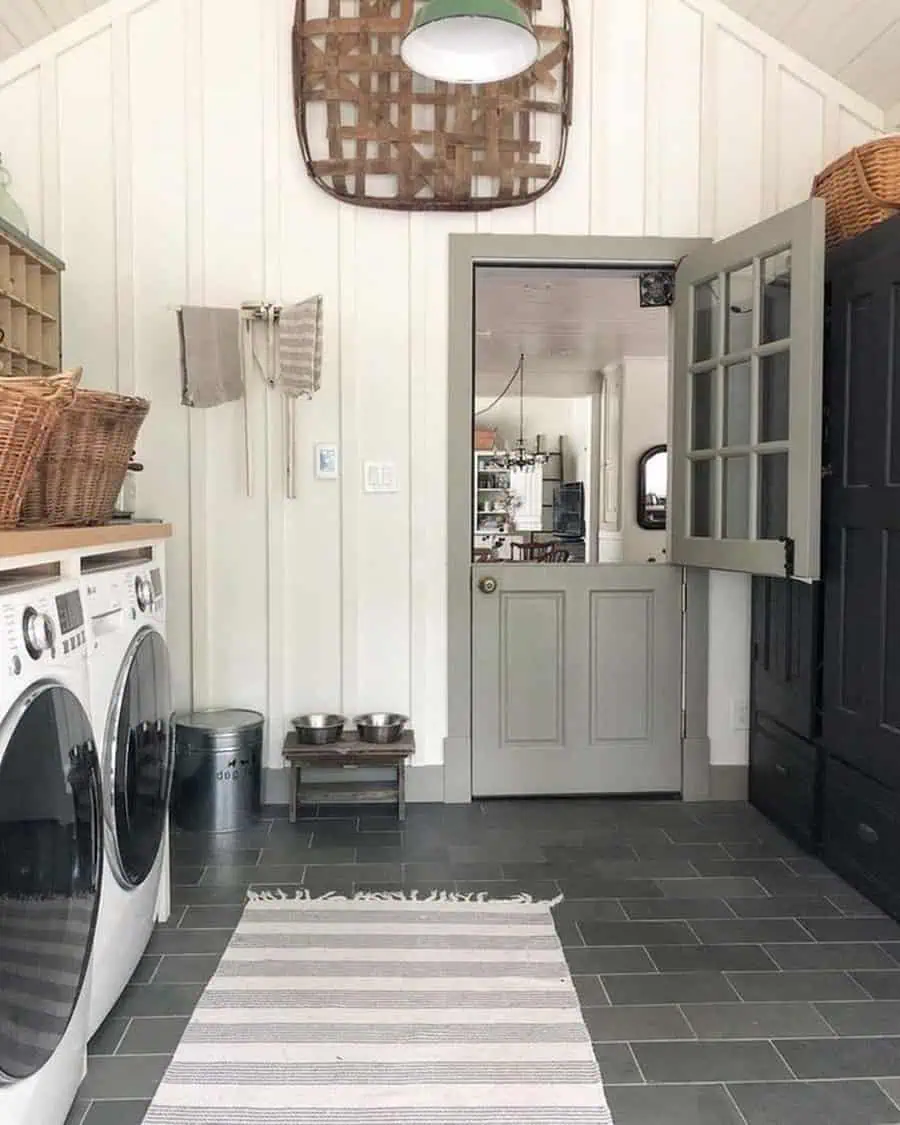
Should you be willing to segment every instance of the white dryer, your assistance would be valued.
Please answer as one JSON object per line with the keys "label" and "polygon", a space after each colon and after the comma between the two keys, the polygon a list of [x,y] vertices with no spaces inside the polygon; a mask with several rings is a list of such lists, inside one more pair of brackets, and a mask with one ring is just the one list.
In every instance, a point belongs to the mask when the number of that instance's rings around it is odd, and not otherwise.
{"label": "white dryer", "polygon": [[100,773],[89,710],[86,627],[78,582],[61,580],[15,591],[0,591],[0,1120],[5,1125],[63,1125],[85,1072],[92,947],[99,907],[103,840]]}
{"label": "white dryer", "polygon": [[174,733],[167,647],[165,641],[165,596],[161,560],[93,572],[82,577],[90,638],[89,669],[92,716],[100,742],[99,754],[103,787],[104,841],[104,872],[93,964],[89,1028],[91,1035],[98,1029],[128,983],[148,943],[157,917],[168,916],[168,811],[173,765]]}

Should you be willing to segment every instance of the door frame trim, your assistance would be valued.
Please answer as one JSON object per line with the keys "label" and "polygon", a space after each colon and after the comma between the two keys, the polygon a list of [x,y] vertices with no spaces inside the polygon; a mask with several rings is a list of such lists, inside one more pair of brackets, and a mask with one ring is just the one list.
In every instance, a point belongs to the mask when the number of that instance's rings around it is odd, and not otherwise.
{"label": "door frame trim", "polygon": [[[474,401],[474,281],[476,265],[489,263],[519,265],[589,265],[601,268],[671,267],[712,240],[703,238],[618,237],[550,235],[449,234],[447,568],[447,631],[448,733],[444,743],[444,802],[465,804],[472,800],[472,613],[470,540],[472,496],[471,426]],[[707,714],[708,678],[708,572],[694,568],[686,570],[687,605],[683,630],[685,733],[683,740],[682,799],[703,800],[709,796],[710,772]]]}

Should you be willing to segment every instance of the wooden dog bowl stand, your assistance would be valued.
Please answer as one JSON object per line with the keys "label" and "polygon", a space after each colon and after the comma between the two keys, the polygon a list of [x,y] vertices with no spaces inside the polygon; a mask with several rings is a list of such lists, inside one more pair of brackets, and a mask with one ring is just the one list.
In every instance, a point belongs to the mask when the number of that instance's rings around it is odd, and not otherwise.
{"label": "wooden dog bowl stand", "polygon": [[[312,803],[373,804],[396,803],[399,821],[405,821],[406,812],[405,774],[407,761],[415,752],[414,731],[406,730],[398,742],[382,745],[363,742],[356,733],[346,733],[339,742],[327,745],[312,746],[299,743],[295,730],[286,736],[283,751],[284,764],[289,770],[289,815],[291,824],[296,822],[298,805],[302,799]],[[341,782],[326,781],[304,782],[302,772],[305,767],[339,769],[349,772],[370,767],[390,767],[395,771],[394,785],[373,785],[351,781]]]}

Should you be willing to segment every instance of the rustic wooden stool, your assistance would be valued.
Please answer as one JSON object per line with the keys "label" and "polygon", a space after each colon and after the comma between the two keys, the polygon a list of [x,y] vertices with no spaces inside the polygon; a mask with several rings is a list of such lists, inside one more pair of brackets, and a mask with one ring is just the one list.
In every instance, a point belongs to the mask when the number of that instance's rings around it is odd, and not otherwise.
{"label": "rustic wooden stool", "polygon": [[[296,822],[298,804],[301,797],[313,803],[380,804],[396,801],[399,821],[406,820],[405,778],[406,762],[415,752],[414,732],[406,730],[398,742],[382,745],[363,742],[355,733],[346,733],[338,743],[316,746],[299,744],[295,730],[289,733],[284,743],[283,757],[289,772],[289,814],[291,823]],[[301,775],[304,767],[330,768],[351,771],[369,767],[391,767],[396,772],[394,785],[373,787],[357,782],[304,782]]]}

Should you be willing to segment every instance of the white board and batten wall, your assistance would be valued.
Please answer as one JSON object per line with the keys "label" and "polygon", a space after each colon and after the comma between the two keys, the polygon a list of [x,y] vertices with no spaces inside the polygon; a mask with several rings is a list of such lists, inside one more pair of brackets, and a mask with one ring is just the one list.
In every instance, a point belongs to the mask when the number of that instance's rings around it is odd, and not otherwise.
{"label": "white board and batten wall", "polygon": [[[803,198],[822,163],[881,128],[883,113],[711,0],[571,0],[576,42],[574,116],[567,166],[559,186],[535,205],[480,217],[392,214],[359,210],[331,201],[306,178],[295,138],[290,77],[292,0],[113,0],[0,66],[0,133],[3,154],[35,236],[66,258],[64,356],[85,367],[87,384],[146,394],[154,404],[141,441],[140,511],[171,518],[177,531],[169,550],[170,627],[177,703],[255,706],[269,716],[268,764],[275,767],[286,720],[299,709],[394,709],[412,715],[419,739],[418,765],[439,765],[446,728],[446,508],[447,235],[455,231],[689,236],[726,234]],[[325,361],[322,393],[299,409],[298,498],[284,499],[280,403],[255,380],[250,393],[255,479],[254,496],[244,495],[240,408],[190,413],[181,407],[173,308],[180,303],[229,304],[260,297],[290,301],[317,292],[325,295]],[[748,581],[717,575],[711,591],[711,737],[714,762],[746,760],[746,733],[731,731],[729,699],[748,692]],[[394,463],[399,490],[387,496],[362,493],[362,464],[369,459]],[[340,442],[343,474],[339,483],[313,479],[313,443]]]}

